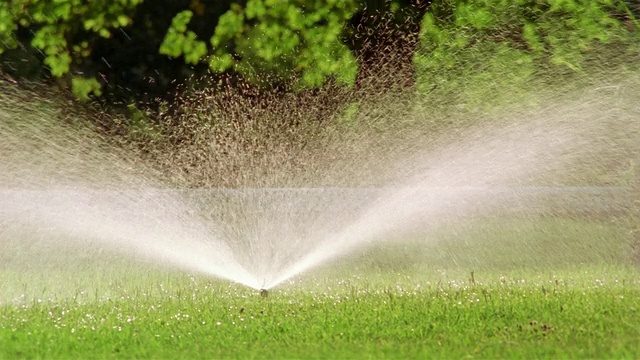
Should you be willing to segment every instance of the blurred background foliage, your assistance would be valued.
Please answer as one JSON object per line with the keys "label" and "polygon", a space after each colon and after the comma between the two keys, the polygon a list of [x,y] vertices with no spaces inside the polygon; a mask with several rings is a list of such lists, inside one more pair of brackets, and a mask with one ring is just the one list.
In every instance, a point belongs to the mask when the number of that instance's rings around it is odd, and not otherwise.
{"label": "blurred background foliage", "polygon": [[519,0],[505,1],[491,0],[463,1],[449,0],[434,3],[422,21],[420,45],[414,56],[414,64],[418,78],[417,89],[420,94],[436,94],[438,99],[450,98],[469,108],[476,108],[487,98],[480,93],[506,94],[511,103],[516,96],[525,96],[538,81],[567,81],[571,74],[600,67],[615,66],[616,61],[622,63],[638,52],[639,38],[637,17],[640,2],[605,0]]}
{"label": "blurred background foliage", "polygon": [[[401,83],[424,94],[462,92],[472,104],[474,91],[482,91],[468,84],[481,84],[497,87],[520,87],[541,69],[555,68],[560,72],[579,72],[605,47],[620,44],[616,49],[637,49],[640,0],[441,0],[437,1],[379,0],[248,0],[244,1],[168,0],[163,2],[138,0],[91,1],[87,0],[11,0],[0,2],[0,73],[5,80],[19,82],[23,79],[46,81],[71,90],[78,99],[102,98],[114,102],[147,102],[158,98],[169,99],[175,95],[178,84],[195,84],[204,76],[275,88],[281,86],[308,89],[330,84],[352,87],[374,79],[379,86],[387,86],[380,74],[393,75],[404,79]],[[378,72],[377,66],[397,67],[397,71]]]}

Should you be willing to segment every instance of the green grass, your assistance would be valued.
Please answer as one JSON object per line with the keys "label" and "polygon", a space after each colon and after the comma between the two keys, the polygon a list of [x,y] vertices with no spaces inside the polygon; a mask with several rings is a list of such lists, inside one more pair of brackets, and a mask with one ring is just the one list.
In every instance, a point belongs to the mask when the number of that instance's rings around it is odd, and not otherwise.
{"label": "green grass", "polygon": [[630,251],[632,221],[624,218],[580,219],[566,217],[544,217],[517,220],[505,218],[458,225],[435,234],[433,243],[419,251],[409,243],[390,245],[366,252],[358,259],[341,263],[301,277],[272,290],[266,299],[251,289],[192,275],[122,263],[119,268],[84,262],[70,268],[49,268],[45,273],[3,270],[0,292],[27,295],[0,303],[0,358],[403,358],[638,358],[640,354],[640,271]]}
{"label": "green grass", "polygon": [[19,305],[4,305],[0,311],[0,358],[101,358],[116,357],[139,358],[415,358],[506,357],[637,358],[640,354],[637,344],[640,332],[640,282],[637,271],[627,268],[585,267],[557,273],[525,272],[513,277],[508,275],[485,280],[482,273],[474,274],[475,283],[468,279],[431,282],[415,278],[375,274],[368,278],[348,278],[344,280],[328,280],[315,284],[310,280],[299,286],[290,285],[272,291],[268,298],[260,297],[253,291],[230,285],[180,276],[143,287],[122,288],[117,296],[86,302],[68,299],[60,301],[36,300]]}

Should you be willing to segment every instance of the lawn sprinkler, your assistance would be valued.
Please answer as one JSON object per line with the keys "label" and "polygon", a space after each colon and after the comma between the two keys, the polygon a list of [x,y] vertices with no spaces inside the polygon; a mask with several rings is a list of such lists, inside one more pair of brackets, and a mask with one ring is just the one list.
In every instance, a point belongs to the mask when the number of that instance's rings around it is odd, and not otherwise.
{"label": "lawn sprinkler", "polygon": [[259,291],[259,295],[262,297],[268,297],[269,293],[269,292],[265,286],[266,284],[266,279],[263,279],[263,284]]}

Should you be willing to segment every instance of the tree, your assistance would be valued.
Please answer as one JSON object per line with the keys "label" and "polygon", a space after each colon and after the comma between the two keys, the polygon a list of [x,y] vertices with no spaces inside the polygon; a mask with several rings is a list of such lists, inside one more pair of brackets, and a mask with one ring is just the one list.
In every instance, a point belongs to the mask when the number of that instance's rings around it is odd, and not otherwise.
{"label": "tree", "polygon": [[589,60],[601,55],[606,46],[610,52],[616,44],[629,45],[637,44],[637,35],[628,29],[618,15],[622,13],[627,20],[632,19],[633,15],[626,3],[609,0],[521,0],[509,1],[487,0],[472,1],[462,0],[446,0],[435,3],[422,21],[420,47],[413,59],[420,77],[418,84],[419,91],[424,94],[433,92],[450,94],[462,103],[472,104],[486,100],[486,92],[494,90],[514,96],[516,90],[528,88],[536,73],[553,74],[579,72],[588,64]]}
{"label": "tree", "polygon": [[195,0],[168,0],[159,7],[157,2],[143,2],[139,0],[118,0],[110,2],[92,2],[81,0],[16,0],[0,3],[0,61],[4,71],[19,75],[42,75],[38,66],[24,67],[25,59],[35,63],[42,62],[53,77],[70,84],[76,96],[82,99],[101,94],[106,87],[108,94],[140,91],[155,96],[170,89],[172,83],[207,73],[233,73],[255,82],[266,78],[275,82],[295,78],[301,86],[317,86],[330,77],[341,83],[352,83],[358,68],[353,55],[344,44],[344,27],[357,8],[355,0],[346,1],[292,0],[283,1],[261,0],[210,2]]}
{"label": "tree", "polygon": [[209,54],[207,61],[212,71],[220,73],[232,69],[246,79],[251,79],[255,82],[261,81],[267,73],[269,80],[287,79],[293,74],[298,75],[302,85],[311,87],[321,85],[327,77],[333,77],[342,83],[351,83],[355,77],[357,67],[353,55],[343,43],[342,38],[344,26],[356,10],[355,1],[330,1],[310,0],[304,1],[248,0],[245,5],[231,4],[230,9],[218,18],[214,33],[207,42],[199,39],[196,33],[188,29],[188,25],[195,14],[192,10],[185,10],[176,15],[159,51],[173,57],[183,56],[186,63],[198,63]]}
{"label": "tree", "polygon": [[[85,75],[80,68],[75,66],[91,55],[91,46],[96,38],[110,38],[115,30],[131,25],[132,18],[127,14],[143,0],[119,0],[108,2],[95,2],[87,3],[81,0],[15,0],[0,3],[0,54],[10,49],[20,48],[24,52],[29,52],[29,46],[42,54],[44,63],[54,77],[62,78],[73,71],[73,76],[69,77],[74,93],[80,98],[85,98],[92,93],[100,96],[101,86],[95,77]],[[22,43],[28,37],[29,45]]]}
{"label": "tree", "polygon": [[166,95],[176,84],[206,75],[230,74],[251,82],[268,86],[285,83],[304,88],[319,86],[329,80],[339,84],[351,84],[358,79],[371,77],[379,63],[397,67],[412,84],[417,69],[418,85],[423,92],[435,86],[457,86],[453,78],[461,79],[479,54],[496,54],[475,63],[499,72],[515,62],[522,75],[543,64],[579,70],[584,54],[597,43],[610,43],[620,36],[622,25],[637,26],[638,0],[483,0],[477,1],[455,0],[428,1],[410,0],[234,0],[216,1],[194,0],[168,0],[160,3],[140,0],[91,1],[87,0],[13,0],[0,2],[0,71],[17,76],[52,77],[71,88],[77,97],[83,99],[102,94],[117,100],[147,100]]}

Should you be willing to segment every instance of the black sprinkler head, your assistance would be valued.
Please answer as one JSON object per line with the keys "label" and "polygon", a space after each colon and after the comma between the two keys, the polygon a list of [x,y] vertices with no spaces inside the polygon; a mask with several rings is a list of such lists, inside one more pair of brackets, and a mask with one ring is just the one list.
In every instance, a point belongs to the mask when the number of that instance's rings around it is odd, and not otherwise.
{"label": "black sprinkler head", "polygon": [[267,297],[269,293],[268,290],[263,288],[259,290],[259,293],[261,297]]}

